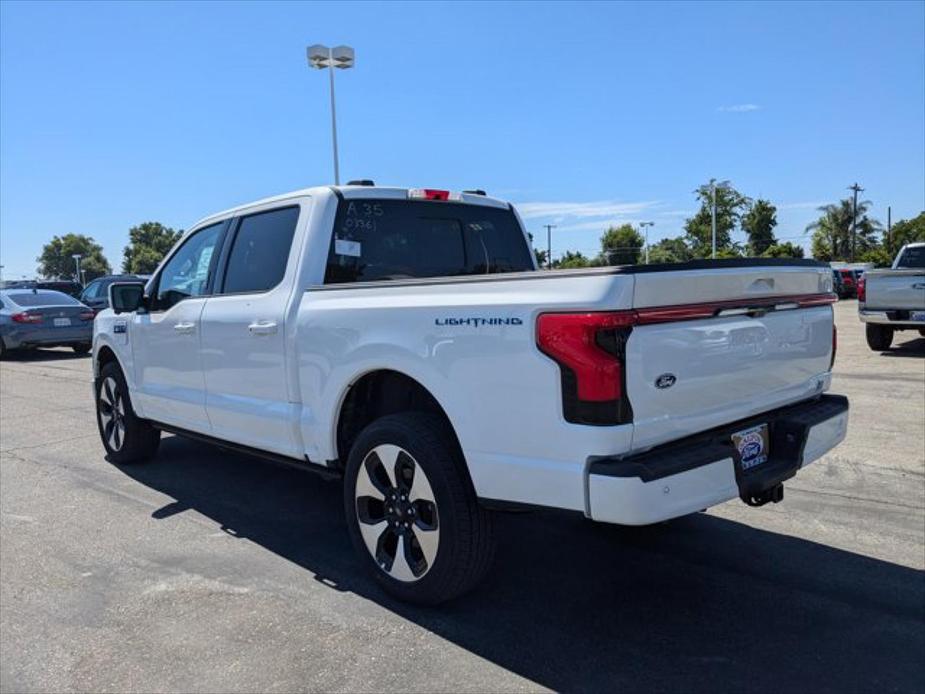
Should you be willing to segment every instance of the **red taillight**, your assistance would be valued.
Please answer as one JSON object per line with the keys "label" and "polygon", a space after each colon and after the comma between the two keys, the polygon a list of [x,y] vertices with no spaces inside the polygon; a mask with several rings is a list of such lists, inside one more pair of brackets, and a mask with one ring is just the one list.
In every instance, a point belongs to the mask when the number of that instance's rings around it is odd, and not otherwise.
{"label": "red taillight", "polygon": [[13,321],[20,323],[32,324],[39,323],[43,321],[42,315],[30,313],[27,311],[14,314],[11,317]]}
{"label": "red taillight", "polygon": [[95,312],[92,310],[87,310],[89,311],[84,311],[79,314],[79,318],[84,321],[93,320],[95,316]]}
{"label": "red taillight", "polygon": [[446,190],[432,189],[413,189],[408,192],[409,197],[415,199],[419,199],[439,201],[446,201],[450,199],[450,191]]}
{"label": "red taillight", "polygon": [[622,363],[617,356],[608,352],[601,340],[601,334],[619,328],[631,326],[636,318],[633,312],[612,312],[614,313],[544,314],[539,317],[537,342],[541,350],[561,365],[570,369],[575,375],[578,399],[582,401],[599,402],[617,400],[622,397]]}
{"label": "red taillight", "polygon": [[857,285],[857,296],[858,300],[862,302],[866,301],[866,280],[864,275],[862,275],[858,278]]}

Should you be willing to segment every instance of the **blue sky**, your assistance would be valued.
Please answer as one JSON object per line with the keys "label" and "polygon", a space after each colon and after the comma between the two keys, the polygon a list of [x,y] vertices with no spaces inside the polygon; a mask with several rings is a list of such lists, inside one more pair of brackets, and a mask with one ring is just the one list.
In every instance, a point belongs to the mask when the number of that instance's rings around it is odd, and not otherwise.
{"label": "blue sky", "polygon": [[117,269],[130,226],[150,219],[185,228],[201,216],[244,202],[333,179],[326,75],[308,69],[303,52],[309,43],[349,43],[357,50],[357,67],[337,75],[342,177],[368,177],[385,184],[458,189],[479,187],[518,203],[530,231],[542,236],[542,224],[555,222],[554,253],[570,248],[592,253],[609,222],[654,220],[652,239],[676,235],[696,205],[691,190],[711,177],[731,180],[745,195],[768,198],[780,207],[778,237],[799,241],[817,206],[849,194],[845,187],[859,180],[882,220],[891,204],[894,220],[918,214],[925,204],[925,2],[732,4],[518,4],[26,3],[0,3],[0,257],[6,278],[33,275],[41,245],[53,235],[74,232],[93,235]]}

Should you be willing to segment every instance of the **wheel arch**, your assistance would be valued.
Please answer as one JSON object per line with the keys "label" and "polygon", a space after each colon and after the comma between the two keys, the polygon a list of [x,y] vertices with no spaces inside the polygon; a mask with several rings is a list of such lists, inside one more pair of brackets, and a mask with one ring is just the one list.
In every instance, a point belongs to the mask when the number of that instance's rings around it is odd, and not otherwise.
{"label": "wheel arch", "polygon": [[471,484],[471,479],[457,432],[445,409],[429,389],[416,379],[400,371],[382,368],[368,371],[353,381],[345,390],[340,400],[334,430],[337,455],[337,466],[344,468],[353,442],[362,429],[372,422],[386,415],[417,411],[433,413],[442,420],[451,436],[451,444],[458,454],[458,459],[463,462],[464,471]]}
{"label": "wheel arch", "polygon": [[105,365],[114,362],[120,367],[124,375],[125,371],[114,349],[107,344],[103,344],[98,348],[94,357],[94,377],[98,378]]}

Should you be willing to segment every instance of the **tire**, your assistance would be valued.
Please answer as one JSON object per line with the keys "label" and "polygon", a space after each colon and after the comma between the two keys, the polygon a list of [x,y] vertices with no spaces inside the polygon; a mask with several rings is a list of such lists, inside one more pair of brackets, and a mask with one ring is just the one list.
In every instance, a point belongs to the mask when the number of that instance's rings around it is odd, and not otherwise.
{"label": "tire", "polygon": [[0,360],[4,359],[7,355],[8,351],[6,347],[1,337],[0,339]]}
{"label": "tire", "polygon": [[72,348],[75,353],[79,355],[84,355],[90,352],[92,347],[91,343],[80,343],[72,345]]}
{"label": "tire", "polygon": [[474,587],[490,568],[494,553],[491,513],[479,505],[453,434],[441,418],[422,411],[383,416],[361,431],[350,452],[345,473],[344,498],[348,529],[354,547],[379,584],[389,593],[403,601],[433,606],[457,597]]}
{"label": "tire", "polygon": [[134,463],[149,459],[156,453],[160,440],[160,431],[145,420],[138,417],[134,413],[124,376],[117,362],[109,362],[102,368],[95,387],[97,419],[99,433],[109,461],[118,464]]}
{"label": "tire", "polygon": [[[920,336],[925,337],[925,328],[920,328],[918,331]],[[0,354],[2,354],[1,352]]]}
{"label": "tire", "polygon": [[866,337],[869,348],[875,351],[885,351],[889,349],[893,339],[894,331],[892,327],[871,323],[866,324]]}

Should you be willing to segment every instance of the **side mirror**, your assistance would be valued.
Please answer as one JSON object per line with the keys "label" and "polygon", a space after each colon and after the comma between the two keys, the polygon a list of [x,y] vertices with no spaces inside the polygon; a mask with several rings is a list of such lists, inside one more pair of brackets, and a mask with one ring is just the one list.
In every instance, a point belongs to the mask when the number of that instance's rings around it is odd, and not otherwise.
{"label": "side mirror", "polygon": [[127,283],[113,283],[108,287],[110,305],[115,313],[132,312],[136,311],[144,305],[144,285],[140,283],[131,282]]}

